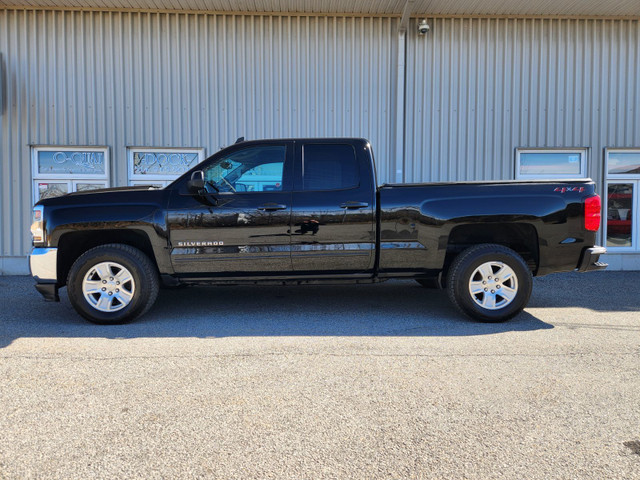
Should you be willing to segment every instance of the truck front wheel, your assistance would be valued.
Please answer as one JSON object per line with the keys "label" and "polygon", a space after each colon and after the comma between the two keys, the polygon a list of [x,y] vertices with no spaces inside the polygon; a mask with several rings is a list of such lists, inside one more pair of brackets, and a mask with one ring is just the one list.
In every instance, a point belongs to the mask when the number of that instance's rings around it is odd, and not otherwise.
{"label": "truck front wheel", "polygon": [[129,322],[146,313],[153,304],[158,294],[159,282],[157,271],[150,259],[141,251],[131,246],[120,244],[108,244],[88,250],[75,261],[70,270],[67,281],[68,296],[72,305],[79,314],[91,322],[101,324],[117,324]]}
{"label": "truck front wheel", "polygon": [[474,319],[485,322],[502,322],[514,317],[525,308],[529,300],[532,288],[532,275],[525,261],[513,250],[504,246],[495,244],[483,244],[468,248],[457,256],[450,268],[447,281],[447,290],[452,303],[463,313]]}

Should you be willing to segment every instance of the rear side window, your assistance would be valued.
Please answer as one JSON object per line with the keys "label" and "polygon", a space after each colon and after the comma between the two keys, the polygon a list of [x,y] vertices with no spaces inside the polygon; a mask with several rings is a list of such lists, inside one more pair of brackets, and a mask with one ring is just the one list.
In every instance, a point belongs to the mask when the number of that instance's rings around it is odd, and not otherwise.
{"label": "rear side window", "polygon": [[355,150],[351,145],[341,144],[308,144],[303,146],[303,190],[336,190],[357,187],[359,183],[358,165]]}

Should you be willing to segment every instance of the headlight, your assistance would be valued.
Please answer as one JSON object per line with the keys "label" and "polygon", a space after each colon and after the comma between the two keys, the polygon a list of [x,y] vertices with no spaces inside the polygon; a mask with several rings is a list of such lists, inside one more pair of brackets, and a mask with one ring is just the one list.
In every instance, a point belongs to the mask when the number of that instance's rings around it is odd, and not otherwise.
{"label": "headlight", "polygon": [[43,206],[36,206],[33,208],[32,219],[32,224],[30,229],[32,237],[33,244],[41,244],[45,242],[44,233]]}

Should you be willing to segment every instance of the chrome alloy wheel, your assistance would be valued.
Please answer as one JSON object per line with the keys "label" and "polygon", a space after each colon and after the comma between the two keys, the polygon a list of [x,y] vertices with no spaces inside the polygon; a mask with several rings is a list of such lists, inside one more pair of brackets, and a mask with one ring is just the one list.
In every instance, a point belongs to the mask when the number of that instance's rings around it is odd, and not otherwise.
{"label": "chrome alloy wheel", "polygon": [[469,291],[475,303],[485,309],[492,310],[502,309],[511,303],[515,298],[518,292],[518,284],[517,277],[513,269],[504,263],[495,261],[484,263],[477,268],[470,277],[469,286]]}
{"label": "chrome alloy wheel", "polygon": [[85,298],[90,305],[97,310],[104,312],[116,312],[126,307],[132,301],[135,291],[135,283],[132,275],[128,269],[118,263],[112,262],[102,262],[90,268],[83,280],[82,285],[82,291]]}

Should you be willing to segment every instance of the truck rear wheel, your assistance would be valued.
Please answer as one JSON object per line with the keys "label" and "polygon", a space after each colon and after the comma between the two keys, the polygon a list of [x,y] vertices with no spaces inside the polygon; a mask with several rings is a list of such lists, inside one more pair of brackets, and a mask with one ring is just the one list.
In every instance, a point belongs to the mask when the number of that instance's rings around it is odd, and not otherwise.
{"label": "truck rear wheel", "polygon": [[131,246],[120,244],[108,244],[90,249],[78,258],[71,267],[67,281],[68,296],[72,305],[79,314],[91,322],[101,324],[120,324],[134,320],[148,311],[156,300],[159,287],[158,275],[155,267],[149,258],[141,251]]}
{"label": "truck rear wheel", "polygon": [[525,261],[513,250],[501,245],[493,244],[483,244],[468,248],[458,255],[451,266],[448,276],[447,287],[450,300],[461,312],[474,319],[485,322],[500,322],[505,321],[519,314],[526,306],[530,298],[532,287],[532,275]]}

